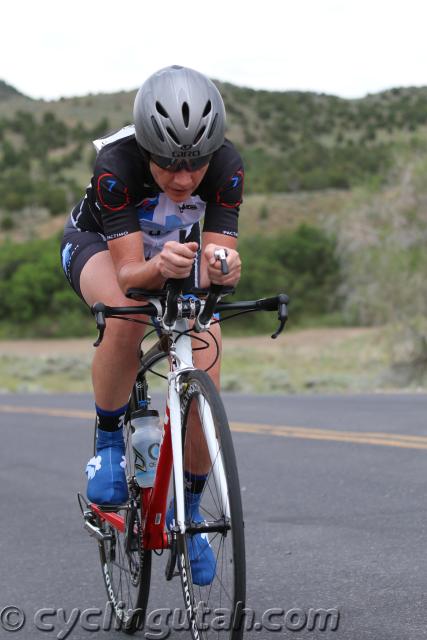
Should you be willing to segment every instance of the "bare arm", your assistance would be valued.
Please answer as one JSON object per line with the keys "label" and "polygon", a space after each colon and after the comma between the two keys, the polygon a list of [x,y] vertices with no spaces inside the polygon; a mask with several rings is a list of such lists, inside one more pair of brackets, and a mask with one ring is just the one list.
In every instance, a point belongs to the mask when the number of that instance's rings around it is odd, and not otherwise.
{"label": "bare arm", "polygon": [[197,243],[192,242],[184,244],[172,241],[165,243],[161,253],[149,260],[145,260],[143,246],[143,237],[141,232],[136,232],[108,242],[109,249],[115,268],[119,285],[122,291],[126,292],[129,288],[136,287],[151,289],[161,289],[168,278],[185,278],[190,274],[196,252],[198,247]]}

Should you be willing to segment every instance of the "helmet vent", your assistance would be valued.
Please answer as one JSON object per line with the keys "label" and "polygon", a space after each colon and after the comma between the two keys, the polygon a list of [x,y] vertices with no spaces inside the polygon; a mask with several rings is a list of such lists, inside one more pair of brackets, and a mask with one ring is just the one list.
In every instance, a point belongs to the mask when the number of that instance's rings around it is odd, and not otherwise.
{"label": "helmet vent", "polygon": [[214,131],[216,127],[218,117],[218,113],[216,113],[213,121],[208,133],[207,138],[210,139],[213,135]]}
{"label": "helmet vent", "polygon": [[211,102],[209,99],[205,106],[205,108],[203,112],[202,117],[206,117],[210,112],[212,107]]}
{"label": "helmet vent", "polygon": [[187,102],[184,102],[182,106],[182,114],[184,122],[185,127],[188,128],[190,112],[189,114],[189,107]]}
{"label": "helmet vent", "polygon": [[166,118],[169,118],[169,116],[167,112],[163,106],[159,101],[156,101],[156,109],[159,114]]}
{"label": "helmet vent", "polygon": [[173,139],[175,143],[179,145],[180,143],[177,137],[175,132],[169,127],[166,127],[166,129],[171,138]]}
{"label": "helmet vent", "polygon": [[163,142],[165,141],[164,137],[156,120],[154,116],[151,116],[151,121],[156,134],[157,134],[158,138]]}
{"label": "helmet vent", "polygon": [[205,126],[202,126],[198,133],[197,134],[193,142],[193,145],[196,145],[200,140],[206,128]]}

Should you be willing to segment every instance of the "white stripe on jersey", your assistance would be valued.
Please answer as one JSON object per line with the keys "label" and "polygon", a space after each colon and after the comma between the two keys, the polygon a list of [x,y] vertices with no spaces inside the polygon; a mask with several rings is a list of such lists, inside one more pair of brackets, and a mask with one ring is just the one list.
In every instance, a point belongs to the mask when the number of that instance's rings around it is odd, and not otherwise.
{"label": "white stripe on jersey", "polygon": [[81,201],[79,211],[76,217],[74,219],[73,212],[72,210],[71,215],[71,221],[74,227],[80,231],[82,230],[78,227],[78,221],[80,217],[82,214],[83,205],[86,199],[87,199],[87,195],[85,195],[83,199]]}
{"label": "white stripe on jersey", "polygon": [[135,131],[135,127],[133,123],[132,125],[127,125],[118,131],[101,138],[94,140],[93,144],[98,152],[105,146],[111,143],[124,138],[134,135]]}

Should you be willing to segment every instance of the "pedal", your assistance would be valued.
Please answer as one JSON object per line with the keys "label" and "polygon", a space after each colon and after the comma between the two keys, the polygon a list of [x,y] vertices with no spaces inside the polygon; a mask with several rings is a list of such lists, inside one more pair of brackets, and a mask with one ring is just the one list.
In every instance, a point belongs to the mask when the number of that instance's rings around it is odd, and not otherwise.
{"label": "pedal", "polygon": [[92,512],[89,512],[86,516],[84,513],[84,527],[88,532],[90,536],[95,538],[99,541],[104,542],[112,539],[112,533],[106,533],[102,532],[100,528],[92,522],[90,521],[93,516]]}
{"label": "pedal", "polygon": [[112,534],[103,532],[96,523],[95,517],[92,510],[90,509],[89,504],[82,494],[78,493],[77,495],[78,501],[82,514],[84,521],[84,529],[88,532],[90,536],[101,542],[107,541],[112,539]]}

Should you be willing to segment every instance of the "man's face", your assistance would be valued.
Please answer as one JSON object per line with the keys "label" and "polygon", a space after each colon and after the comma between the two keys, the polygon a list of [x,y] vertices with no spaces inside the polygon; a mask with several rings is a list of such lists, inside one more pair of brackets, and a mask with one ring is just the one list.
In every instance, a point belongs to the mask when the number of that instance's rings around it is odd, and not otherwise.
{"label": "man's face", "polygon": [[183,202],[189,198],[199,185],[208,170],[209,163],[194,171],[189,171],[185,169],[175,172],[161,168],[150,159],[150,170],[155,181],[158,185],[171,200],[177,203]]}

